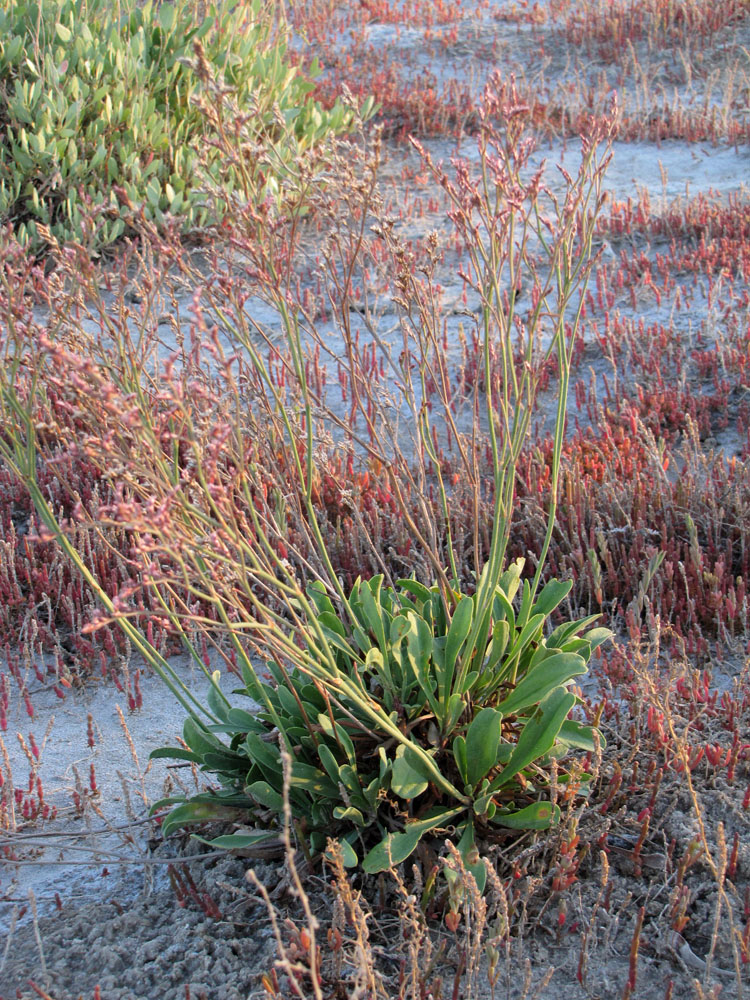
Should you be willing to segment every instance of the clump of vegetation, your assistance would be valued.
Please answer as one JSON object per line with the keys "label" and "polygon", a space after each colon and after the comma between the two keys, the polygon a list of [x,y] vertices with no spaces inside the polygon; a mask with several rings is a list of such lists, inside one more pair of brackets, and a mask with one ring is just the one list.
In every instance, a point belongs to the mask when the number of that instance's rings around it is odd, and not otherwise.
{"label": "clump of vegetation", "polygon": [[[486,874],[475,844],[499,839],[504,829],[549,830],[561,817],[550,782],[550,764],[557,757],[556,781],[571,797],[584,791],[590,775],[564,759],[573,747],[595,753],[593,729],[567,718],[578,699],[565,688],[586,670],[591,652],[612,634],[605,627],[584,632],[593,620],[565,623],[545,636],[547,621],[573,585],[551,581],[534,601],[528,579],[517,615],[513,607],[524,563],[519,560],[504,573],[495,588],[489,611],[478,620],[478,597],[452,593],[452,615],[437,585],[429,589],[415,580],[398,580],[398,589],[383,588],[381,576],[357,583],[341,616],[321,585],[311,584],[307,594],[316,610],[304,665],[290,670],[279,660],[269,663],[270,680],[262,682],[245,666],[245,693],[262,707],[259,712],[226,707],[212,692],[210,703],[221,723],[207,728],[189,719],[183,736],[189,749],[157,750],[153,755],[192,761],[221,776],[224,793],[200,795],[173,810],[164,825],[166,831],[203,819],[207,810],[225,805],[260,824],[268,810],[283,814],[283,746],[291,757],[289,797],[292,815],[313,851],[322,852],[330,836],[340,833],[347,864],[355,865],[364,849],[363,869],[370,873],[389,869],[412,855],[422,836],[437,828],[456,827],[463,859],[483,889]],[[225,835],[214,844],[243,849],[276,834],[259,833]],[[229,748],[214,734],[230,735]]]}
{"label": "clump of vegetation", "polygon": [[[130,231],[134,214],[161,225],[173,215],[182,229],[203,225],[222,212],[235,189],[259,201],[279,195],[278,174],[257,171],[255,143],[272,148],[279,164],[296,162],[327,133],[348,127],[351,113],[338,101],[327,111],[308,98],[314,84],[291,63],[287,51],[287,27],[282,15],[262,0],[200,9],[190,0],[140,4],[132,1],[114,5],[107,0],[2,0],[0,16],[0,222],[11,222],[20,241],[42,250],[52,237],[62,243],[72,239],[94,251]],[[242,112],[246,149],[231,169],[210,151],[210,130],[200,109],[201,76],[231,90]],[[212,180],[222,187],[224,203],[208,205],[204,185]],[[313,62],[307,76],[315,77],[318,68]]]}
{"label": "clump of vegetation", "polygon": [[[275,208],[237,201],[222,228],[228,248],[194,308],[202,342],[176,366],[145,358],[125,324],[110,331],[120,346],[83,349],[79,326],[62,329],[30,357],[22,329],[10,345],[3,391],[6,433],[1,455],[27,485],[45,527],[60,541],[104,607],[98,624],[120,622],[134,647],[153,663],[189,711],[184,755],[220,778],[226,789],[176,806],[166,827],[231,815],[276,826],[282,809],[279,739],[292,758],[292,807],[300,836],[318,853],[332,830],[344,834],[348,861],[377,872],[409,857],[423,834],[457,826],[466,863],[474,856],[477,829],[546,829],[559,819],[554,787],[586,788],[586,770],[563,760],[572,748],[595,751],[592,730],[567,719],[577,700],[568,689],[608,630],[585,631],[594,619],[549,623],[571,584],[540,584],[557,500],[571,357],[588,274],[610,132],[597,125],[584,137],[580,168],[556,193],[528,166],[532,150],[515,87],[495,76],[484,92],[477,142],[480,171],[457,161],[454,180],[419,150],[451,201],[450,217],[467,250],[466,280],[481,302],[480,373],[461,404],[472,413],[469,433],[457,429],[434,281],[423,282],[379,201],[375,185],[378,139],[358,153],[348,144],[319,155],[320,184],[305,170],[290,170],[286,178],[298,195]],[[396,580],[388,569],[346,592],[332,561],[320,498],[320,464],[335,453],[382,475],[415,546],[418,574]],[[112,595],[58,522],[37,482],[38,407],[51,429],[73,407],[77,428],[65,447],[89,458],[111,490],[105,503],[79,506],[76,516],[128,532],[134,579]],[[520,587],[522,560],[507,567],[517,473],[539,390],[551,365],[559,372],[559,394],[551,464],[548,522],[532,574]],[[154,645],[136,626],[134,597],[144,591],[158,595],[157,619],[177,630],[206,670],[193,638],[196,632],[229,650],[260,713],[232,707],[214,677],[206,706],[187,693]],[[315,376],[314,360],[326,347],[327,331],[305,309],[305,290],[292,279],[302,226],[327,214],[331,222],[326,277],[346,347],[341,358],[354,399],[344,420]],[[392,299],[402,321],[400,357],[371,330],[383,361],[399,378],[395,391],[380,393],[367,378],[349,318],[355,285],[376,253],[387,254],[396,279]],[[439,445],[447,434],[457,440],[474,510],[492,509],[492,530],[458,549],[452,532],[452,487]],[[246,307],[248,279],[273,309],[285,339],[277,373],[267,334]],[[535,306],[522,323],[504,286],[529,285]],[[240,131],[225,127],[216,137],[227,163],[243,143]],[[226,96],[214,89],[211,118],[222,122]],[[272,670],[269,682],[259,678],[253,653]],[[374,221],[372,242],[361,233],[368,217]],[[359,155],[363,181],[353,180],[353,162]],[[221,843],[255,842],[263,832]],[[329,440],[332,427],[345,436],[339,445]],[[410,504],[433,491],[435,503]],[[61,439],[54,431],[47,438],[53,451]],[[478,471],[486,450],[490,473]],[[233,345],[226,356],[218,331]],[[341,285],[342,261],[350,279]]]}

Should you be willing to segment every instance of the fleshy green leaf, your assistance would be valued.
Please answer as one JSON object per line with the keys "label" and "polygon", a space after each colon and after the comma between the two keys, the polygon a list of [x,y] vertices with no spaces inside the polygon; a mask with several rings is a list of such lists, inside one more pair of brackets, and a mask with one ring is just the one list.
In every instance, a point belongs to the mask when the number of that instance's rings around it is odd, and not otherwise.
{"label": "fleshy green leaf", "polygon": [[559,822],[560,814],[559,807],[548,802],[538,802],[512,813],[505,813],[497,812],[494,817],[493,822],[500,825],[514,829],[523,830],[543,830],[548,829]]}
{"label": "fleshy green leaf", "polygon": [[[593,736],[593,727],[585,725],[573,720],[564,720],[557,740],[565,746],[583,750],[587,752],[595,752],[595,747]],[[604,737],[600,734],[599,737],[599,743],[602,748],[606,745]]]}
{"label": "fleshy green leaf", "polygon": [[563,685],[574,677],[586,673],[586,663],[579,654],[561,652],[545,658],[525,677],[519,682],[509,696],[496,707],[505,715],[517,714],[525,708],[538,703],[552,690]]}
{"label": "fleshy green leaf", "polygon": [[556,628],[546,640],[546,645],[550,648],[560,648],[570,639],[602,617],[600,614],[595,614],[576,622],[566,622]]}
{"label": "fleshy green leaf", "polygon": [[380,605],[380,590],[382,583],[382,576],[377,576],[368,581],[363,581],[360,590],[360,598],[367,625],[374,635],[379,648],[385,656],[388,652],[383,610]]}
{"label": "fleshy green leaf", "polygon": [[478,891],[482,894],[485,888],[487,876],[487,870],[477,851],[475,841],[473,821],[468,820],[466,824],[462,835],[457,846],[459,852],[466,868],[470,872],[477,884]]}
{"label": "fleshy green leaf", "polygon": [[498,748],[500,744],[503,714],[494,708],[484,708],[477,713],[466,732],[466,763],[468,779],[468,784],[473,787],[477,785],[497,763]]}
{"label": "fleshy green leaf", "polygon": [[354,768],[356,765],[356,755],[353,743],[345,728],[337,722],[333,724],[327,713],[318,713],[317,721],[325,733],[336,740],[347,756],[349,764]]}
{"label": "fleshy green leaf", "polygon": [[572,580],[564,581],[553,579],[548,582],[543,588],[534,604],[533,610],[534,614],[541,614],[547,617],[555,610],[568,594],[572,588],[573,584]]}
{"label": "fleshy green leaf", "polygon": [[245,790],[250,797],[261,805],[273,810],[279,814],[283,812],[283,798],[281,794],[270,786],[269,782],[263,781],[256,781],[247,786]]}
{"label": "fleshy green leaf", "polygon": [[220,684],[221,672],[217,670],[212,673],[212,681],[207,690],[207,702],[209,707],[215,716],[223,722],[226,721],[228,709],[227,701],[220,688]]}
{"label": "fleshy green leaf", "polygon": [[245,748],[251,762],[256,763],[262,768],[267,778],[272,775],[280,779],[282,769],[279,751],[277,747],[263,739],[255,733],[248,733],[245,742]]}
{"label": "fleshy green leaf", "polygon": [[436,679],[429,673],[429,666],[433,651],[433,636],[426,620],[409,611],[406,616],[410,627],[406,634],[407,658],[416,679],[434,714],[438,715],[440,707],[435,694]]}
{"label": "fleshy green leaf", "polygon": [[532,717],[527,722],[519,737],[515,748],[501,774],[492,781],[491,788],[496,790],[513,778],[516,774],[529,764],[548,753],[554,744],[564,720],[575,703],[575,696],[562,687],[557,687],[547,694]]}
{"label": "fleshy green leaf", "polygon": [[321,743],[318,747],[318,756],[323,767],[330,778],[335,782],[339,782],[339,765],[330,749],[326,745]]}
{"label": "fleshy green leaf", "polygon": [[369,874],[385,871],[401,863],[412,854],[422,836],[429,831],[443,827],[463,810],[459,808],[447,810],[442,810],[425,819],[409,824],[403,832],[389,834],[367,854],[362,863],[363,870]]}
{"label": "fleshy green leaf", "polygon": [[446,638],[444,656],[444,664],[442,677],[440,681],[440,689],[443,700],[447,699],[451,689],[457,659],[471,629],[474,610],[474,602],[470,597],[464,596],[460,600],[454,612]]}
{"label": "fleshy green leaf", "polygon": [[149,759],[171,759],[194,762],[200,764],[202,761],[202,757],[194,752],[181,748],[163,747],[153,750],[149,755]]}
{"label": "fleshy green leaf", "polygon": [[195,835],[196,840],[218,849],[233,850],[244,850],[251,849],[263,843],[276,838],[279,834],[270,831],[257,831],[250,833],[239,833],[223,835],[209,840]]}
{"label": "fleshy green leaf", "polygon": [[589,643],[592,652],[606,641],[613,637],[614,633],[609,629],[605,627],[601,627],[590,630],[582,638]]}
{"label": "fleshy green leaf", "polygon": [[333,814],[336,819],[352,823],[358,827],[365,827],[365,820],[361,811],[353,806],[338,806],[333,808]]}
{"label": "fleshy green leaf", "polygon": [[428,788],[428,782],[421,773],[415,770],[404,756],[405,747],[403,745],[398,748],[396,756],[392,763],[391,776],[391,790],[401,798],[408,800],[415,798]]}
{"label": "fleshy green leaf", "polygon": [[205,727],[195,719],[189,716],[185,721],[183,728],[183,738],[189,747],[197,754],[201,756],[210,751],[221,751],[226,749],[225,745],[213,735],[207,731]]}
{"label": "fleshy green leaf", "polygon": [[430,590],[422,584],[415,580],[407,579],[398,579],[396,582],[397,586],[405,590],[418,599],[418,601],[424,605],[429,605],[432,599],[432,595]]}
{"label": "fleshy green leaf", "polygon": [[243,709],[232,708],[228,710],[226,720],[228,725],[232,726],[235,732],[248,732],[255,731],[258,725],[258,721],[255,715]]}
{"label": "fleshy green leaf", "polygon": [[[358,857],[356,852],[351,844],[347,840],[342,838],[333,842],[340,848],[343,863],[345,867],[350,868],[356,867],[358,863]],[[330,853],[327,849],[326,855],[330,857]]]}
{"label": "fleshy green leaf", "polygon": [[172,810],[164,820],[162,824],[162,832],[165,837],[185,826],[222,820],[236,819],[240,813],[237,809],[223,805],[217,800],[216,802],[196,801],[188,801]]}
{"label": "fleshy green leaf", "polygon": [[509,624],[506,620],[502,620],[495,623],[493,627],[492,638],[486,663],[483,666],[483,671],[489,674],[493,671],[503,655],[507,647],[510,634],[510,628]]}
{"label": "fleshy green leaf", "polygon": [[454,739],[452,747],[455,762],[464,784],[469,784],[466,745],[465,737],[459,734]]}

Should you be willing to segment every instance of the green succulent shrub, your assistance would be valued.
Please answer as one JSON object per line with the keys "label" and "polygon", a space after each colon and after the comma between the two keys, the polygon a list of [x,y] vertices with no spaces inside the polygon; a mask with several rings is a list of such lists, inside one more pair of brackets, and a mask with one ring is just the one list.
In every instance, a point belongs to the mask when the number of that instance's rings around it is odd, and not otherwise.
{"label": "green succulent shrub", "polygon": [[[404,861],[431,830],[456,828],[460,849],[482,887],[485,868],[472,857],[478,838],[487,842],[507,828],[545,830],[559,820],[559,807],[549,801],[550,759],[558,758],[558,784],[574,780],[584,791],[589,774],[565,769],[571,750],[594,751],[592,728],[567,718],[578,699],[566,687],[586,671],[591,652],[612,634],[607,628],[590,628],[597,615],[549,629],[550,616],[570,590],[571,582],[550,581],[533,600],[529,581],[520,586],[522,559],[503,573],[483,621],[476,622],[477,598],[456,593],[450,618],[441,591],[410,579],[399,580],[396,589],[384,587],[382,576],[357,581],[349,596],[347,620],[341,618],[321,584],[307,588],[317,621],[308,636],[309,666],[288,670],[280,663],[268,662],[270,679],[262,682],[247,668],[241,693],[255,700],[261,710],[230,708],[212,692],[209,702],[220,722],[211,726],[189,718],[183,734],[189,750],[164,747],[151,755],[192,761],[220,779],[224,790],[183,800],[162,800],[153,809],[175,806],[164,821],[164,832],[217,815],[217,806],[261,828],[212,840],[216,846],[245,848],[267,836],[268,815],[282,815],[283,772],[280,743],[292,757],[289,798],[293,820],[313,852],[322,852],[329,836],[340,836],[348,863],[373,873]],[[327,665],[316,632],[336,652],[335,668]]]}
{"label": "green succulent shrub", "polygon": [[[0,222],[11,222],[19,239],[37,249],[44,245],[44,226],[60,243],[71,239],[94,249],[110,243],[126,232],[128,215],[142,210],[146,219],[161,225],[167,212],[179,218],[183,227],[199,226],[211,218],[204,188],[220,186],[227,199],[238,186],[246,193],[250,174],[257,199],[278,192],[277,179],[246,164],[228,169],[219,154],[211,156],[208,119],[195,104],[201,86],[194,48],[200,45],[202,73],[231,89],[238,107],[248,114],[249,139],[274,145],[277,163],[291,163],[325,134],[346,129],[351,115],[340,103],[327,112],[308,98],[313,85],[288,63],[284,23],[269,4],[258,1],[211,5],[200,18],[189,0],[138,5],[132,0],[114,5],[110,0],[0,0]],[[95,234],[87,231],[86,220],[98,215]],[[212,213],[222,209],[213,201]]]}

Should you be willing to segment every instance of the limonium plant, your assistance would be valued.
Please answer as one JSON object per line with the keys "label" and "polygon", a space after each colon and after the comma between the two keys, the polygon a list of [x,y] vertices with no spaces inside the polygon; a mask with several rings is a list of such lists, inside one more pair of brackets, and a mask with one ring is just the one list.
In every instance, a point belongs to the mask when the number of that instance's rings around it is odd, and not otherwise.
{"label": "limonium plant", "polygon": [[[276,835],[284,807],[282,757],[288,755],[288,800],[299,845],[315,856],[336,836],[347,863],[376,873],[408,859],[422,839],[453,835],[466,864],[483,887],[482,849],[521,830],[545,830],[560,818],[552,786],[583,796],[589,776],[578,758],[595,750],[597,735],[572,715],[579,699],[571,689],[610,632],[562,612],[571,584],[542,578],[554,524],[571,360],[588,276],[613,123],[593,125],[580,141],[580,167],[548,183],[525,132],[527,110],[510,82],[495,75],[481,101],[474,159],[455,158],[450,172],[418,146],[423,167],[445,190],[452,227],[466,255],[460,277],[478,305],[468,316],[478,346],[476,373],[457,399],[435,272],[442,256],[438,236],[429,236],[420,255],[403,242],[378,190],[379,136],[320,144],[317,164],[285,165],[284,200],[230,198],[209,268],[195,269],[180,243],[144,230],[144,244],[154,247],[196,287],[189,342],[163,361],[149,308],[113,321],[85,263],[60,250],[60,266],[86,286],[89,305],[105,334],[63,317],[31,346],[27,330],[9,327],[0,384],[3,426],[0,455],[30,489],[44,529],[57,538],[101,602],[91,628],[115,620],[179,698],[188,713],[182,744],[153,754],[196,764],[217,783],[209,790],[160,802],[165,832],[221,819],[230,827],[211,844],[248,850]],[[36,485],[37,462],[53,460],[62,448],[87,455],[110,492],[75,513],[91,530],[127,532],[133,585],[109,594]],[[531,565],[509,559],[516,471],[550,368],[556,371],[547,534]],[[383,547],[354,502],[351,523],[370,544],[361,555],[380,572],[345,576],[336,560],[337,531],[328,505],[332,468],[342,469],[339,496],[372,479],[410,543],[399,553]],[[209,679],[206,700],[196,698],[134,620],[144,588],[159,598],[160,623],[178,633]],[[231,162],[243,145],[242,116],[223,88],[213,96],[214,144]],[[327,233],[317,257],[317,280],[329,310],[312,301],[299,265],[316,223]],[[453,509],[460,492],[474,512],[473,526],[460,537]],[[397,338],[384,335],[378,304],[386,295],[397,318]],[[236,690],[228,696],[202,645],[232,672]],[[346,406],[337,405],[328,378],[335,365]],[[366,289],[379,269],[389,283],[372,299]],[[61,414],[75,412],[75,435],[61,431]],[[271,165],[273,153],[257,151],[256,169]],[[529,304],[522,315],[516,290],[523,283]]]}

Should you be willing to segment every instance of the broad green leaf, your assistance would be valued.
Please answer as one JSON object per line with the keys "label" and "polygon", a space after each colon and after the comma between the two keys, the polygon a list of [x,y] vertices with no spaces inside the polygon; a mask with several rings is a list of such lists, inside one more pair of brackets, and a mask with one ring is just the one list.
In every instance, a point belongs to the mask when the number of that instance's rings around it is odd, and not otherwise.
{"label": "broad green leaf", "polygon": [[369,810],[374,811],[379,800],[382,787],[382,782],[378,776],[372,779],[362,792],[363,798]]}
{"label": "broad green leaf", "polygon": [[203,754],[203,766],[206,770],[215,772],[219,774],[246,775],[250,768],[247,758],[243,755],[232,752],[227,746],[223,752],[215,751],[208,751]]}
{"label": "broad green leaf", "polygon": [[339,774],[339,765],[330,749],[322,743],[318,746],[317,751],[320,761],[331,780],[338,783],[340,779]]}
{"label": "broad green leaf", "polygon": [[259,703],[263,701],[263,686],[251,666],[243,660],[241,663],[241,670],[243,682],[245,685],[246,691],[249,696]]}
{"label": "broad green leaf", "polygon": [[431,605],[432,593],[428,588],[415,580],[405,579],[398,579],[395,584],[414,596],[424,605]]}
{"label": "broad green leaf", "polygon": [[436,763],[432,754],[425,749],[413,744],[404,744],[404,757],[414,770],[431,783],[436,785],[453,798],[465,805],[469,805],[470,799],[461,792],[445,777]]}
{"label": "broad green leaf", "polygon": [[587,668],[584,660],[579,654],[560,652],[546,658],[519,682],[509,696],[496,707],[504,715],[518,714],[522,709],[540,702],[553,689],[563,685],[574,677],[586,673]]}
{"label": "broad green leaf", "polygon": [[207,731],[204,726],[192,717],[188,717],[183,726],[183,738],[189,748],[201,756],[209,751],[224,750],[225,746],[221,741]]}
{"label": "broad green leaf", "polygon": [[267,778],[272,774],[279,782],[279,787],[281,787],[280,779],[282,771],[281,759],[278,748],[272,743],[267,742],[255,733],[248,733],[245,742],[245,748],[251,762],[257,763],[261,767]]}
{"label": "broad green leaf", "polygon": [[228,710],[226,720],[228,725],[232,726],[235,732],[252,731],[256,731],[258,721],[255,715],[243,709],[233,708]]}
{"label": "broad green leaf", "polygon": [[[555,648],[550,649],[542,642],[537,646],[528,662],[524,662],[523,676],[530,674],[540,663],[562,651]],[[578,652],[577,648],[571,649],[566,646],[564,652]]]}
{"label": "broad green leaf", "polygon": [[327,706],[326,700],[321,691],[320,687],[313,683],[305,683],[299,689],[299,693],[304,702],[316,706],[318,712],[322,712],[326,710]]}
{"label": "broad green leaf", "polygon": [[[492,606],[490,602],[484,609],[478,628],[474,630],[471,650],[467,650],[458,672],[459,681],[454,684],[454,690],[462,694],[471,689],[472,685],[468,680],[468,675],[472,673],[477,674],[483,667],[492,628]],[[476,625],[478,614],[476,610],[479,595],[475,594],[472,598],[475,610],[473,625]]]}
{"label": "broad green leaf", "polygon": [[202,763],[202,758],[199,754],[180,748],[163,747],[153,750],[149,755],[149,759],[171,759],[187,761],[198,763]]}
{"label": "broad green leaf", "polygon": [[486,884],[487,870],[478,853],[475,842],[473,822],[468,819],[457,847],[465,866],[476,882],[479,893],[483,895]]}
{"label": "broad green leaf", "polygon": [[559,648],[564,645],[566,641],[576,635],[601,618],[601,614],[596,614],[587,617],[577,622],[566,622],[556,628],[546,640],[546,645],[550,648]]}
{"label": "broad green leaf", "polygon": [[251,849],[262,843],[275,839],[278,835],[275,831],[265,830],[251,833],[239,833],[223,835],[212,839],[207,839],[196,835],[194,839],[218,849],[233,850],[244,850]]}
{"label": "broad green leaf", "polygon": [[327,593],[325,585],[319,579],[309,584],[306,589],[306,593],[309,599],[316,609],[319,615],[325,613],[329,614],[336,618],[335,609],[333,604]]}
{"label": "broad green leaf", "polygon": [[563,687],[558,687],[549,692],[541,702],[533,716],[526,723],[519,737],[515,748],[501,774],[492,781],[491,788],[496,790],[513,778],[516,774],[529,764],[548,753],[554,744],[564,720],[575,703],[575,697]]}
{"label": "broad green leaf", "polygon": [[532,598],[530,581],[528,579],[523,582],[522,598],[517,618],[517,628],[524,628],[529,620],[529,616],[531,612],[532,604]]}
{"label": "broad green leaf", "polygon": [[443,674],[440,684],[441,697],[446,699],[451,691],[457,658],[470,632],[474,613],[474,603],[471,597],[463,596],[460,600],[455,610],[447,633],[445,645]]}
{"label": "broad green leaf", "polygon": [[534,614],[543,614],[546,618],[555,610],[568,594],[572,588],[573,584],[572,580],[565,581],[550,580],[543,588],[534,604],[533,609]]}
{"label": "broad green leaf", "polygon": [[461,691],[457,693],[459,697],[467,693],[471,694],[475,690],[475,686],[480,676],[480,671],[472,670],[467,673],[462,684]]}
{"label": "broad green leaf", "polygon": [[361,795],[362,788],[356,768],[347,764],[339,766],[339,779],[351,795]]}
{"label": "broad green leaf", "polygon": [[520,582],[521,574],[525,564],[523,557],[520,557],[507,568],[501,577],[498,583],[498,587],[503,593],[507,600],[512,602],[517,592]]}
{"label": "broad green leaf", "polygon": [[207,702],[210,709],[219,720],[225,722],[227,718],[227,714],[229,706],[225,697],[221,691],[220,684],[221,672],[218,670],[212,672],[212,680],[207,691]]}
{"label": "broad green leaf", "polygon": [[320,712],[317,717],[318,723],[326,734],[336,740],[345,753],[349,763],[352,767],[356,766],[356,752],[351,738],[344,727],[337,722],[332,723],[328,713]]}
{"label": "broad green leaf", "polygon": [[403,753],[404,758],[413,770],[429,782],[434,780],[434,776],[427,764],[422,758],[415,747],[404,745]]}
{"label": "broad green leaf", "polygon": [[[324,637],[327,644],[335,649],[340,651],[345,654],[348,659],[355,662],[360,662],[360,659],[356,651],[344,637],[324,624],[323,619],[327,616],[321,615],[319,619]],[[311,641],[311,649],[318,649],[318,654],[322,660],[326,651],[321,649],[317,643]]]}
{"label": "broad green leaf", "polygon": [[[353,847],[347,840],[342,838],[333,842],[340,849],[342,860],[344,867],[351,868],[356,867],[358,863],[358,859],[357,854]],[[325,853],[330,859],[331,855],[328,850]]]}
{"label": "broad green leaf", "polygon": [[153,816],[159,812],[167,806],[173,805],[177,803],[183,803],[187,800],[184,794],[177,794],[179,795],[168,796],[160,799],[150,805],[148,812],[148,816]]}
{"label": "broad green leaf", "polygon": [[389,640],[392,647],[398,647],[410,628],[410,623],[407,617],[404,613],[398,613],[393,618],[391,622]]}
{"label": "broad green leaf", "polygon": [[538,651],[545,648],[547,656],[558,651],[579,653],[587,663],[589,661],[591,650],[589,643],[583,638],[571,638],[558,647],[539,647]]}
{"label": "broad green leaf", "polygon": [[367,625],[372,632],[381,651],[387,656],[388,650],[384,620],[384,614],[380,604],[380,591],[382,583],[382,576],[375,576],[369,581],[364,581],[360,588],[360,598]]}
{"label": "broad green leaf", "polygon": [[401,863],[412,854],[422,836],[426,833],[445,826],[452,819],[461,812],[461,808],[441,810],[426,818],[407,825],[406,829],[400,833],[390,833],[365,856],[362,865],[363,870],[369,874],[385,871]]}
{"label": "broad green leaf", "polygon": [[459,734],[454,738],[452,747],[454,759],[460,775],[464,784],[469,785],[467,758],[466,749],[466,742],[465,737]]}
{"label": "broad green leaf", "polygon": [[479,711],[469,726],[466,732],[466,758],[468,781],[470,786],[475,787],[497,763],[497,757],[501,736],[503,713],[493,708],[484,708]]}
{"label": "broad green leaf", "polygon": [[352,636],[358,647],[361,652],[365,653],[372,647],[372,643],[367,632],[362,628],[357,626],[352,629]]}
{"label": "broad green leaf", "polygon": [[158,15],[158,19],[161,26],[165,33],[167,33],[171,31],[174,24],[176,15],[174,6],[168,3],[163,3],[159,6]]}
{"label": "broad green leaf", "polygon": [[589,643],[592,652],[606,641],[613,637],[614,633],[609,629],[605,627],[601,627],[591,630],[584,635],[583,639]]}
{"label": "broad green leaf", "polygon": [[486,779],[482,784],[479,790],[479,794],[475,798],[472,807],[473,813],[478,817],[484,817],[494,813],[494,806],[493,797],[495,792],[489,789],[489,783]]}
{"label": "broad green leaf", "polygon": [[454,692],[448,699],[443,715],[442,729],[445,734],[449,734],[454,730],[465,710],[465,702],[460,694]]}
{"label": "broad green leaf", "polygon": [[247,786],[245,790],[247,794],[260,804],[280,814],[283,812],[283,798],[281,794],[270,786],[267,781],[256,781]]}
{"label": "broad green leaf", "polygon": [[493,602],[493,616],[496,621],[507,620],[511,636],[515,632],[516,622],[514,610],[511,603],[504,592],[498,587]]}
{"label": "broad green leaf", "polygon": [[494,817],[493,823],[514,829],[525,830],[545,830],[558,823],[560,816],[560,810],[558,806],[553,806],[548,802],[538,802],[512,813],[497,812]]}
{"label": "broad green leaf", "polygon": [[365,820],[361,811],[353,806],[336,806],[333,810],[333,814],[334,818],[344,821],[353,823],[357,827],[365,827]]}
{"label": "broad green leaf", "polygon": [[318,616],[318,622],[334,633],[345,639],[346,637],[346,631],[344,626],[339,617],[333,612],[323,611]]}
{"label": "broad green leaf", "polygon": [[449,625],[444,597],[436,587],[431,590],[432,598],[431,603],[433,630],[436,637],[440,637],[444,640],[447,627]]}
{"label": "broad green leaf", "polygon": [[[595,747],[593,733],[593,727],[585,725],[573,720],[566,720],[561,727],[558,739],[559,742],[568,747],[579,749],[589,752],[595,752]],[[600,733],[599,738],[599,743],[602,748],[606,745],[604,738]]]}
{"label": "broad green leaf", "polygon": [[317,796],[323,796],[334,799],[340,798],[340,792],[336,784],[332,782],[322,770],[313,766],[296,760],[292,763],[289,783],[291,788],[298,788]]}
{"label": "broad green leaf", "polygon": [[380,649],[373,647],[367,651],[365,658],[365,667],[380,678],[390,679],[390,673],[386,668],[383,654]]}
{"label": "broad green leaf", "polygon": [[241,814],[238,809],[221,804],[219,800],[215,802],[197,801],[190,801],[178,806],[169,813],[162,823],[162,832],[165,837],[187,825],[235,819]]}
{"label": "broad green leaf", "polygon": [[290,719],[298,723],[304,724],[304,715],[298,699],[292,691],[281,682],[277,689],[276,695],[283,711]]}
{"label": "broad green leaf", "polygon": [[544,615],[534,615],[528,620],[514,640],[510,649],[507,654],[507,659],[511,661],[516,659],[532,641],[538,640],[541,636],[544,622]]}
{"label": "broad green leaf", "polygon": [[505,652],[510,635],[510,628],[509,624],[506,620],[502,620],[495,623],[493,629],[492,638],[488,655],[487,660],[483,666],[483,671],[489,674],[493,671]]}
{"label": "broad green leaf", "polygon": [[391,790],[402,799],[410,800],[415,798],[425,791],[428,786],[428,782],[421,773],[415,770],[404,756],[405,747],[403,745],[398,748],[391,770]]}
{"label": "broad green leaf", "polygon": [[435,694],[436,680],[429,671],[429,666],[433,650],[433,638],[428,623],[422,618],[409,611],[407,615],[410,624],[410,628],[406,635],[407,658],[419,686],[431,709],[435,715],[439,716],[440,706]]}

